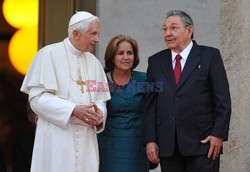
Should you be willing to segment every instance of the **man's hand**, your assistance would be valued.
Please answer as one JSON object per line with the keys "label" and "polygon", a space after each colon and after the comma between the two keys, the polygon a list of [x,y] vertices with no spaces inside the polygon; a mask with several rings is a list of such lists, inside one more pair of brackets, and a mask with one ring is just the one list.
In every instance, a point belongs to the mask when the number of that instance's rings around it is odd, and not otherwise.
{"label": "man's hand", "polygon": [[150,142],[146,144],[146,150],[147,156],[150,162],[152,162],[153,164],[157,164],[161,161],[160,160],[158,156],[158,145],[154,142]]}
{"label": "man's hand", "polygon": [[211,158],[211,155],[213,160],[214,160],[219,156],[220,152],[223,142],[224,141],[220,138],[213,136],[208,136],[206,139],[201,141],[201,143],[206,144],[208,142],[210,142],[210,146],[208,154],[208,156],[206,157]]}
{"label": "man's hand", "polygon": [[96,126],[102,124],[103,122],[103,115],[99,108],[94,104],[90,104],[92,105],[76,105],[72,113],[72,116],[74,116],[86,123],[92,126]]}

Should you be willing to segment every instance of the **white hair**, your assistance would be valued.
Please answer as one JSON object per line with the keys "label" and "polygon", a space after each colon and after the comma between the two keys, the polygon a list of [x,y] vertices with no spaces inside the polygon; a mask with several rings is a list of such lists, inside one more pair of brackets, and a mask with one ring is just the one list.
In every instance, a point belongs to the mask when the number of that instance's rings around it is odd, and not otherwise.
{"label": "white hair", "polygon": [[88,19],[84,20],[83,20],[72,25],[68,27],[68,37],[71,38],[73,34],[73,31],[78,29],[79,30],[82,32],[86,32],[88,29],[90,24],[92,23],[99,22],[99,18],[96,16],[94,16]]}

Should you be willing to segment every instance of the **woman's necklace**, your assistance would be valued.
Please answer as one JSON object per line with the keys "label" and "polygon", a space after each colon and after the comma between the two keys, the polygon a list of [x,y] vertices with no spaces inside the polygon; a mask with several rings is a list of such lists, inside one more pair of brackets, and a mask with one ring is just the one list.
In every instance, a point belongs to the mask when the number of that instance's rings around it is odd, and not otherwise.
{"label": "woman's necklace", "polygon": [[[68,53],[64,42],[63,42],[66,53],[67,58],[68,62],[69,73],[70,75],[71,80],[77,83],[80,87],[81,92],[83,95],[84,91],[84,85],[86,85],[86,81],[83,81],[83,79],[81,73],[80,67],[78,65],[78,71],[77,69],[78,77],[79,79],[77,80],[73,79],[71,72],[71,70],[70,66]],[[84,56],[85,62],[87,73],[88,71],[86,62],[86,58],[84,53]],[[88,76],[88,73],[87,74]]]}
{"label": "woman's necklace", "polygon": [[132,73],[131,71],[130,75],[129,79],[125,82],[121,84],[115,80],[113,73],[113,71],[111,71],[111,78],[113,82],[120,86],[126,86],[128,84],[132,77]]}

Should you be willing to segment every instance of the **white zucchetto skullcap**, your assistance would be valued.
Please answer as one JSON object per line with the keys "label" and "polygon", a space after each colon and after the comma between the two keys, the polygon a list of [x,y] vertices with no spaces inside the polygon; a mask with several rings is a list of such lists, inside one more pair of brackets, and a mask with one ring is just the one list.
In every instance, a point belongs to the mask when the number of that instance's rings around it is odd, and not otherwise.
{"label": "white zucchetto skullcap", "polygon": [[69,22],[69,26],[70,26],[84,20],[86,20],[92,17],[93,17],[95,16],[90,13],[85,11],[78,11],[80,12],[76,12],[71,18]]}

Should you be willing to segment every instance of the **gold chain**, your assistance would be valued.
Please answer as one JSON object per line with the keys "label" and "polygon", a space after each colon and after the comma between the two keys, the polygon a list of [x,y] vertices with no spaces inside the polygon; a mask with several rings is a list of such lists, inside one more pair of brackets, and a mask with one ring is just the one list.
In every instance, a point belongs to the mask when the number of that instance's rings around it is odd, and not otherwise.
{"label": "gold chain", "polygon": [[[79,79],[77,80],[73,79],[71,72],[70,64],[69,62],[69,58],[68,54],[67,49],[64,42],[63,43],[66,53],[68,63],[68,67],[71,80],[75,82],[80,86],[80,89],[83,95],[84,91],[84,90],[83,86],[86,85],[86,81],[83,81],[83,79],[81,73],[80,67],[78,65],[78,71],[77,69]],[[85,67],[86,66],[87,76],[88,78],[88,70],[86,62],[86,57],[84,52]]]}

